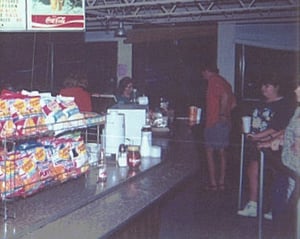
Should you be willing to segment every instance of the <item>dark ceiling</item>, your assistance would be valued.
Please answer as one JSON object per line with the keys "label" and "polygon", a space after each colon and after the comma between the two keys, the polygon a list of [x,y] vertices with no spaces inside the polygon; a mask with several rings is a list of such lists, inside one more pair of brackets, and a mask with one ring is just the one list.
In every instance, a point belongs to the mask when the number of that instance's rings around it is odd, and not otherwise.
{"label": "dark ceiling", "polygon": [[119,22],[123,22],[126,28],[134,28],[138,26],[173,26],[185,24],[212,22],[229,21],[243,22],[256,21],[262,22],[271,21],[299,21],[299,16],[300,0],[179,0],[175,1],[171,0],[85,0],[86,4],[86,31],[105,30],[112,30],[118,28]]}

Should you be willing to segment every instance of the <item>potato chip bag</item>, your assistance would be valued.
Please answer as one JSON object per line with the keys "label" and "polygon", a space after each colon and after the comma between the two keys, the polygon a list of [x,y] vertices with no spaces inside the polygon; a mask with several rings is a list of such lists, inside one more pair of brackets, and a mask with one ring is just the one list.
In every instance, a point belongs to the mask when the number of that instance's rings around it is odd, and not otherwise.
{"label": "potato chip bag", "polygon": [[28,117],[22,118],[15,120],[14,125],[15,123],[16,128],[16,132],[17,136],[27,136],[34,135],[37,133],[36,126],[34,118],[36,116],[31,116],[33,117]]}
{"label": "potato chip bag", "polygon": [[29,113],[32,114],[37,114],[42,112],[42,110],[40,102],[41,99],[40,96],[31,96],[26,98],[26,105]]}
{"label": "potato chip bag", "polygon": [[40,179],[39,173],[37,170],[36,164],[32,158],[31,154],[25,151],[20,151],[20,157],[16,162],[17,171],[19,176],[22,181],[24,189],[24,196],[30,195],[36,192],[41,188],[42,184],[41,177]]}
{"label": "potato chip bag", "polygon": [[50,169],[50,161],[48,160],[46,151],[44,146],[37,146],[31,150],[32,152],[32,158],[34,161],[37,167],[37,170],[42,181],[45,185],[47,184],[54,179],[53,175]]}
{"label": "potato chip bag", "polygon": [[72,161],[70,153],[71,151],[71,144],[69,139],[59,138],[49,138],[49,144],[51,141],[51,146],[48,148],[46,148],[47,154],[48,155],[51,162],[50,165],[50,169],[52,173],[56,180],[63,182],[74,176],[75,173],[76,175],[74,162]]}
{"label": "potato chip bag", "polygon": [[44,133],[52,129],[47,127],[49,126],[46,123],[46,118],[42,115],[41,114],[37,116],[36,121],[36,128],[38,133]]}
{"label": "potato chip bag", "polygon": [[13,98],[9,99],[9,106],[10,114],[12,118],[24,116],[28,115],[30,113],[27,108],[26,103],[26,101],[24,97],[19,97],[21,98]]}
{"label": "potato chip bag", "polygon": [[20,196],[24,193],[22,181],[19,176],[17,171],[17,167],[16,166],[15,161],[19,156],[19,154],[14,152],[10,152],[5,155],[1,155],[0,158],[0,190],[4,197],[9,198],[19,196]]}
{"label": "potato chip bag", "polygon": [[6,117],[10,115],[9,107],[8,102],[7,100],[0,98],[0,117]]}
{"label": "potato chip bag", "polygon": [[72,143],[71,150],[71,157],[76,171],[76,175],[73,176],[77,177],[88,170],[88,168],[84,166],[88,165],[88,160],[87,151],[84,143],[82,139],[78,140],[74,140]]}
{"label": "potato chip bag", "polygon": [[0,118],[0,137],[2,138],[6,138],[11,137],[16,135],[16,127],[13,121],[10,117],[5,117],[7,118]]}

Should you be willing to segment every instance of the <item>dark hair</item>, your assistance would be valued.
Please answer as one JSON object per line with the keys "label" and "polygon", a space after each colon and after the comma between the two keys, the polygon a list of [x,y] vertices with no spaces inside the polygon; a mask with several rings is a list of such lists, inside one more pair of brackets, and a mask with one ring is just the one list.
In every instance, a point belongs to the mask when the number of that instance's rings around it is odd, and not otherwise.
{"label": "dark hair", "polygon": [[218,73],[219,73],[219,70],[216,64],[212,62],[204,62],[200,67],[201,72],[207,70],[211,72]]}
{"label": "dark hair", "polygon": [[128,77],[127,75],[126,77],[124,77],[120,80],[119,85],[119,94],[122,94],[127,86],[131,83],[133,83],[133,82],[132,78]]}
{"label": "dark hair", "polygon": [[73,76],[69,76],[67,77],[66,77],[63,83],[63,84],[65,88],[69,88],[76,87],[78,82],[77,83],[77,79]]}
{"label": "dark hair", "polygon": [[276,73],[263,73],[262,76],[261,81],[261,85],[268,85],[268,84],[276,87],[279,86],[280,88],[281,84],[279,77]]}

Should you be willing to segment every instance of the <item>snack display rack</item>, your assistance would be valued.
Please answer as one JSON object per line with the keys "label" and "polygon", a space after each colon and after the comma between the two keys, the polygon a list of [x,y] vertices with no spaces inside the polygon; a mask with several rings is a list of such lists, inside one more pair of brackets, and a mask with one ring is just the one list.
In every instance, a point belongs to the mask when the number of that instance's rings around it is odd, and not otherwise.
{"label": "snack display rack", "polygon": [[[89,112],[81,113],[82,116],[75,119],[70,119],[50,124],[40,124],[30,127],[19,128],[18,132],[24,132],[24,134],[20,134],[16,131],[5,137],[0,136],[1,146],[0,157],[0,193],[2,204],[2,215],[5,221],[6,219],[15,217],[14,213],[9,214],[7,208],[7,203],[18,197],[25,197],[57,183],[64,182],[72,178],[75,178],[85,173],[89,168],[89,164],[87,158],[85,143],[91,139],[99,144],[100,142],[101,127],[105,124],[105,115]],[[66,157],[72,157],[69,161],[73,161],[75,170],[71,172],[65,172],[55,174],[51,174],[55,179],[48,177],[47,179],[42,179],[42,176],[37,178],[41,181],[30,182],[25,180],[20,184],[21,173],[26,174],[23,172],[32,167],[38,167],[27,160],[30,157],[27,155],[23,157],[27,164],[22,164],[17,170],[17,163],[22,160],[17,158],[18,152],[20,145],[26,145],[30,148],[30,144],[32,141],[47,142],[48,138],[54,140],[59,139],[62,137],[70,137],[73,135],[80,139],[73,144],[74,148],[70,148],[62,149]],[[30,183],[41,185],[43,186],[34,190],[29,193],[24,193],[24,187],[31,188]],[[48,154],[41,150],[40,151],[36,150],[36,154],[40,154],[37,161],[42,157],[48,157]],[[50,160],[53,165],[56,159]],[[51,156],[61,155],[61,152],[58,153]],[[52,143],[49,139],[49,143],[50,147]],[[56,144],[52,147],[53,148],[58,147]],[[39,170],[36,174],[42,174]],[[68,173],[68,177],[64,176]],[[42,181],[44,180],[49,180],[46,182]],[[67,156],[70,154],[74,156]]]}

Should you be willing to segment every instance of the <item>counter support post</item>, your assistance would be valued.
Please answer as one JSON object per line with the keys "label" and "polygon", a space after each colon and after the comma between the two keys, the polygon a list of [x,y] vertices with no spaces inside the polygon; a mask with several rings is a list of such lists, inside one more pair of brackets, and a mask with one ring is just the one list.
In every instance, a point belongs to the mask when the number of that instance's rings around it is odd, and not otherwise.
{"label": "counter support post", "polygon": [[258,239],[262,239],[262,229],[263,223],[262,219],[263,209],[263,193],[264,175],[264,152],[262,151],[260,151],[259,172],[259,191],[258,208]]}
{"label": "counter support post", "polygon": [[242,200],[242,194],[243,180],[243,176],[244,160],[244,146],[245,136],[242,132],[241,138],[241,142],[240,157],[240,171],[239,186],[238,203],[238,210],[242,209],[241,208]]}
{"label": "counter support post", "polygon": [[296,239],[300,239],[300,198],[298,198],[296,212],[296,230],[295,234],[296,233],[295,237]]}

